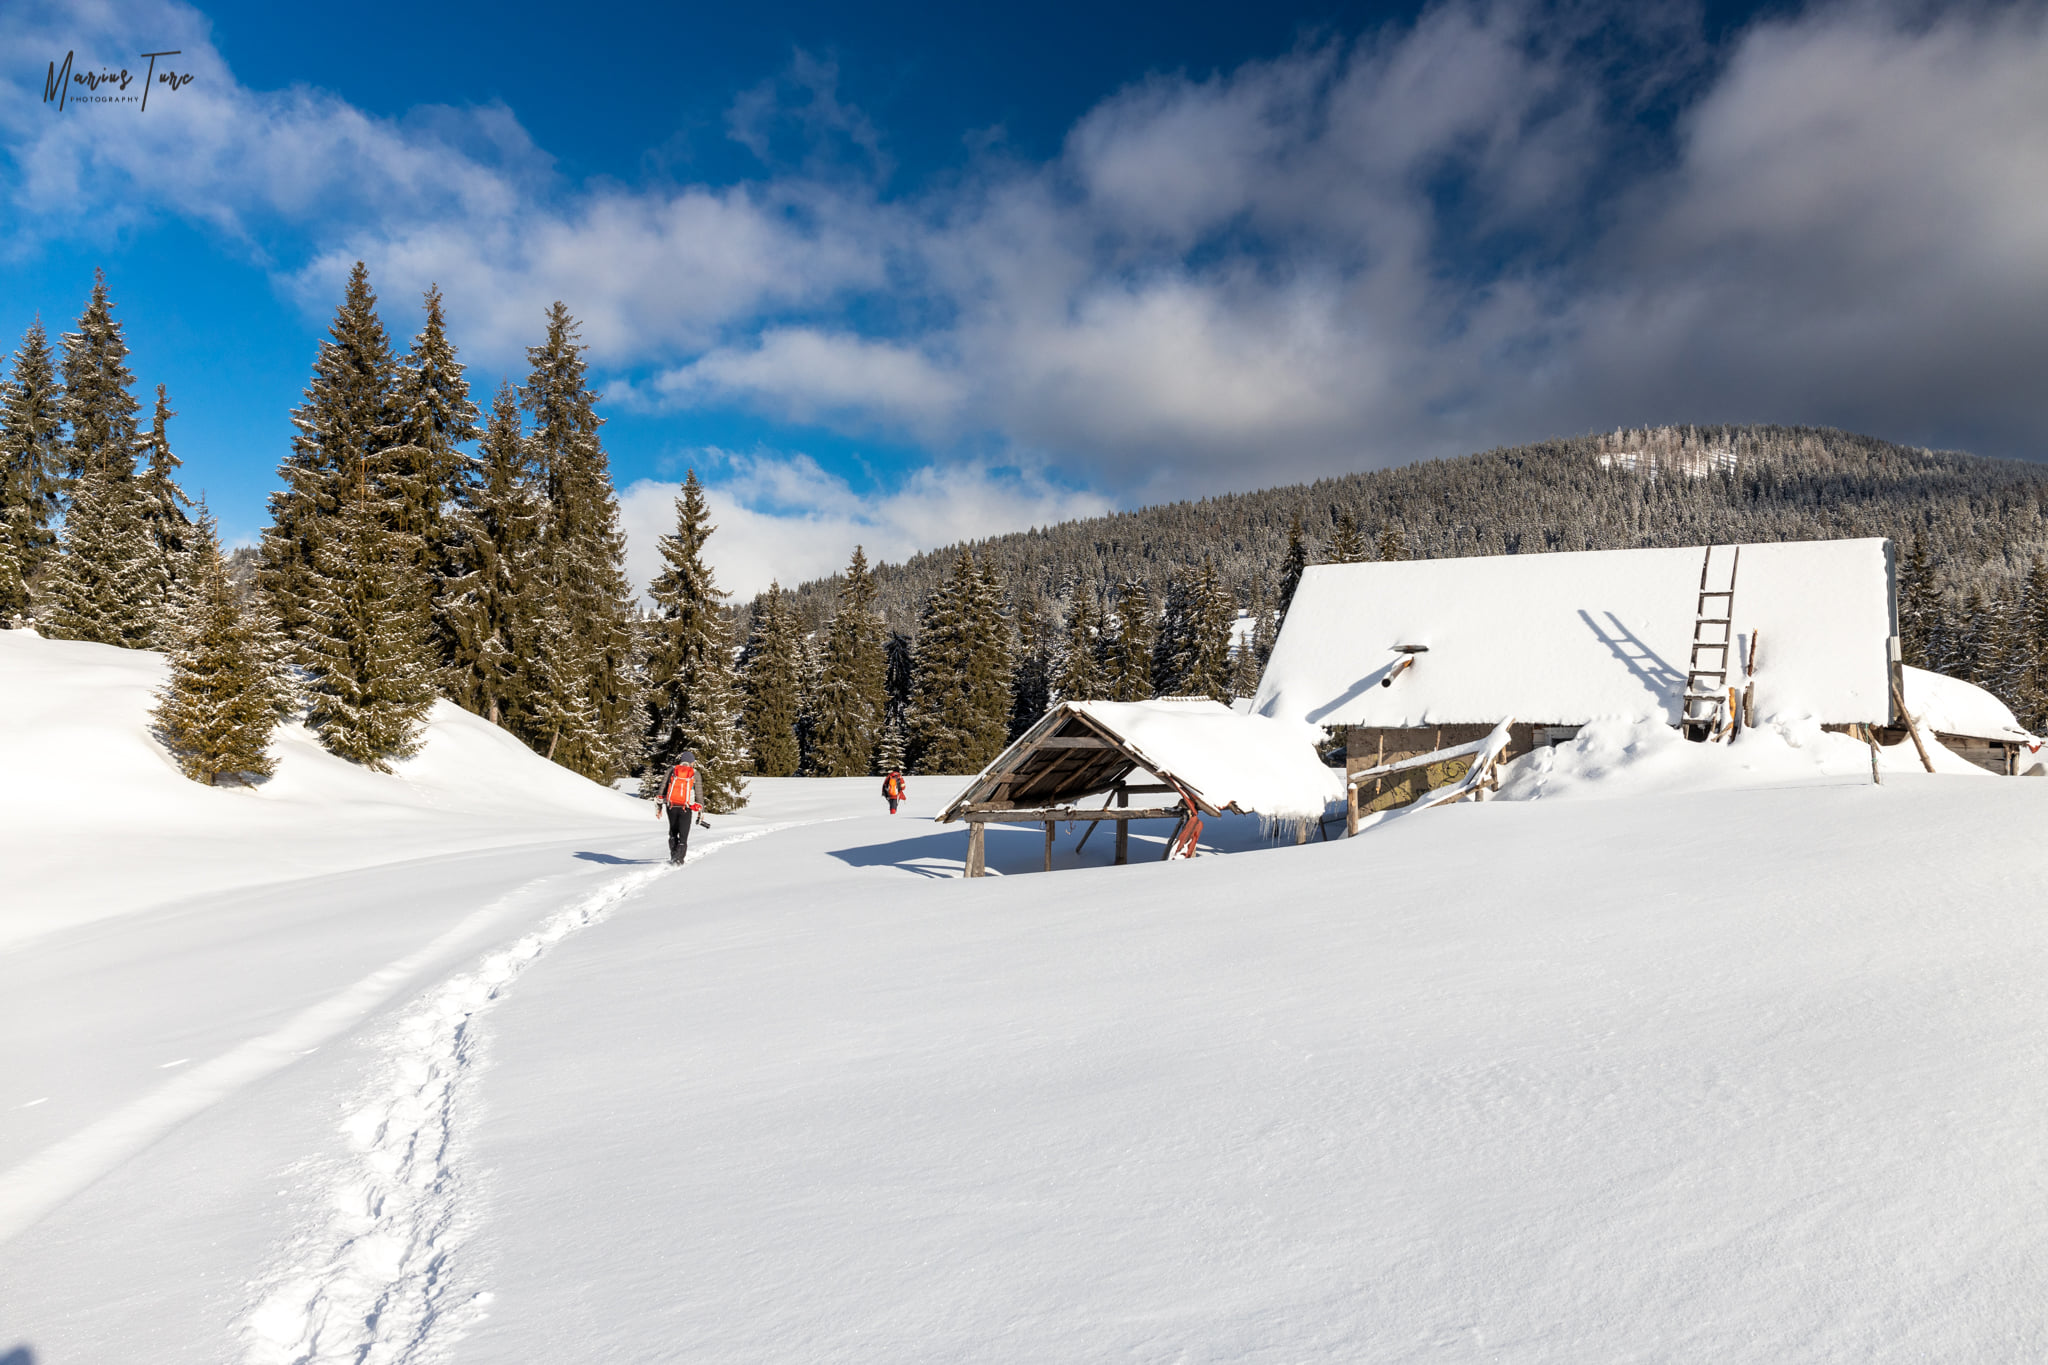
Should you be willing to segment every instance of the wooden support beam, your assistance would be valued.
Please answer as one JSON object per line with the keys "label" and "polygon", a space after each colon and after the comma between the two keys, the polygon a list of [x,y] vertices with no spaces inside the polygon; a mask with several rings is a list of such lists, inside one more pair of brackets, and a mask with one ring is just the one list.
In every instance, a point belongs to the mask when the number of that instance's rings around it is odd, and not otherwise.
{"label": "wooden support beam", "polygon": [[1909,734],[1926,771],[1933,774],[1936,769],[1924,742],[1917,722],[1906,706],[1903,690],[1895,675],[1893,683],[1893,696],[1900,714],[1904,717]]}
{"label": "wooden support beam", "polygon": [[[1125,819],[1117,822],[1115,840],[1115,865],[1124,865],[1128,863],[1129,846],[1129,821]],[[1115,794],[1117,805],[1121,808],[1127,808],[1129,803],[1129,790],[1120,787]]]}
{"label": "wooden support beam", "polygon": [[956,817],[972,824],[1001,823],[1028,824],[1046,822],[1061,822],[1179,818],[1185,814],[1185,808],[1177,805],[1172,807],[1131,810],[1079,810],[1063,808],[969,810]]}
{"label": "wooden support beam", "polygon": [[1045,834],[1044,847],[1044,871],[1052,871],[1052,861],[1056,824],[1052,821],[1046,821],[1044,827]]}
{"label": "wooden support beam", "polygon": [[1115,748],[1108,741],[1093,737],[1069,737],[1055,736],[1039,741],[1035,748],[1042,750],[1099,750]]}
{"label": "wooden support beam", "polygon": [[977,822],[969,824],[968,835],[968,850],[964,874],[967,878],[979,878],[985,874],[985,843],[986,825]]}

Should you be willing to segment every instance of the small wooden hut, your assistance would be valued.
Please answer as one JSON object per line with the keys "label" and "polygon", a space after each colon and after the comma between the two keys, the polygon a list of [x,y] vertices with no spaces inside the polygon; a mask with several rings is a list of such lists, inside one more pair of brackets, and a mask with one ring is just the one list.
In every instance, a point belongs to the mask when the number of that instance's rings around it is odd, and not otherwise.
{"label": "small wooden hut", "polygon": [[1318,758],[1315,743],[1320,732],[1313,726],[1242,715],[1208,698],[1170,698],[1143,702],[1071,701],[1058,703],[969,784],[938,817],[939,823],[964,822],[969,826],[965,876],[980,877],[986,871],[986,827],[990,824],[1043,824],[1045,832],[1045,867],[1050,871],[1056,824],[1114,822],[1116,864],[1129,862],[1129,822],[1142,819],[1176,819],[1177,826],[1166,852],[1192,855],[1201,817],[1230,812],[1257,814],[1304,830],[1343,794],[1342,777]]}

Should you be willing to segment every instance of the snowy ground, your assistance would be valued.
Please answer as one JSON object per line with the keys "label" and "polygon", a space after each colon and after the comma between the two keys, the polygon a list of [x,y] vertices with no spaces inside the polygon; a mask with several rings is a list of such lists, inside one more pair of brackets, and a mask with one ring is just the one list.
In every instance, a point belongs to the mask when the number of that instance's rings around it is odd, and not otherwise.
{"label": "snowy ground", "polygon": [[[0,944],[0,1362],[855,1360],[2033,1360],[2048,1355],[2048,940],[2036,857],[2048,783],[1907,771],[1892,753],[1882,788],[1847,741],[1763,732],[1723,750],[1613,726],[1515,773],[1498,802],[1419,813],[1353,841],[1266,850],[1249,820],[1216,830],[1230,856],[1111,869],[1106,831],[1077,859],[1063,829],[1056,874],[957,879],[965,835],[927,822],[954,784],[913,778],[910,809],[889,818],[868,782],[757,782],[753,806],[698,833],[690,867],[666,869],[648,808],[594,789],[561,788],[525,755],[460,751],[533,801],[492,806],[454,782],[325,773],[322,755],[290,752],[282,782],[369,781],[358,805],[288,818],[270,793],[188,817],[164,788],[173,837],[96,843],[79,798],[0,833],[11,882]],[[13,793],[55,771],[22,766],[20,716],[67,668],[132,669],[136,657],[38,643],[0,658],[0,783]],[[54,715],[99,736],[113,784],[143,771],[133,681]],[[1041,833],[994,830],[991,866],[1029,873]],[[445,717],[435,746],[491,739]]]}

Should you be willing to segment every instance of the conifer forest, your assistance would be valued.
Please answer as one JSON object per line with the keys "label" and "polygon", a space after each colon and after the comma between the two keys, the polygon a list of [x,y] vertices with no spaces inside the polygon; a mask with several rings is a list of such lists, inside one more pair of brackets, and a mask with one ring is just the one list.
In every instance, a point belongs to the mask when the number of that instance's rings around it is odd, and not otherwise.
{"label": "conifer forest", "polygon": [[1303,569],[1321,562],[1885,535],[1898,542],[1905,659],[1989,687],[2035,732],[2048,723],[2048,470],[1815,428],[1710,425],[1629,429],[1065,523],[872,565],[858,548],[842,574],[733,602],[717,583],[715,525],[694,471],[682,482],[653,582],[629,583],[618,506],[576,320],[559,301],[537,320],[524,381],[476,401],[434,288],[419,301],[410,341],[397,339],[359,262],[314,359],[260,544],[224,554],[212,516],[179,488],[170,395],[158,384],[146,420],[116,306],[99,278],[72,332],[30,323],[0,383],[0,622],[58,638],[164,651],[170,664],[155,723],[186,776],[202,782],[262,780],[274,727],[303,721],[331,752],[376,770],[414,753],[428,709],[442,698],[489,720],[550,760],[607,785],[635,778],[650,795],[677,754],[696,753],[711,812],[744,805],[746,777],[976,771],[1061,697],[1249,696]]}

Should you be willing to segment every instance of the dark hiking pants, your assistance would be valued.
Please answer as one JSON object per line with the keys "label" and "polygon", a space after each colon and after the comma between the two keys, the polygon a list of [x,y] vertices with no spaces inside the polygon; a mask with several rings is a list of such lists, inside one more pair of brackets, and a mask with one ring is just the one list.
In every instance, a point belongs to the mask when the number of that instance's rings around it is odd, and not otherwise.
{"label": "dark hiking pants", "polygon": [[695,813],[686,807],[671,806],[668,811],[670,826],[669,840],[670,862],[682,863],[685,859],[690,832],[695,818]]}

